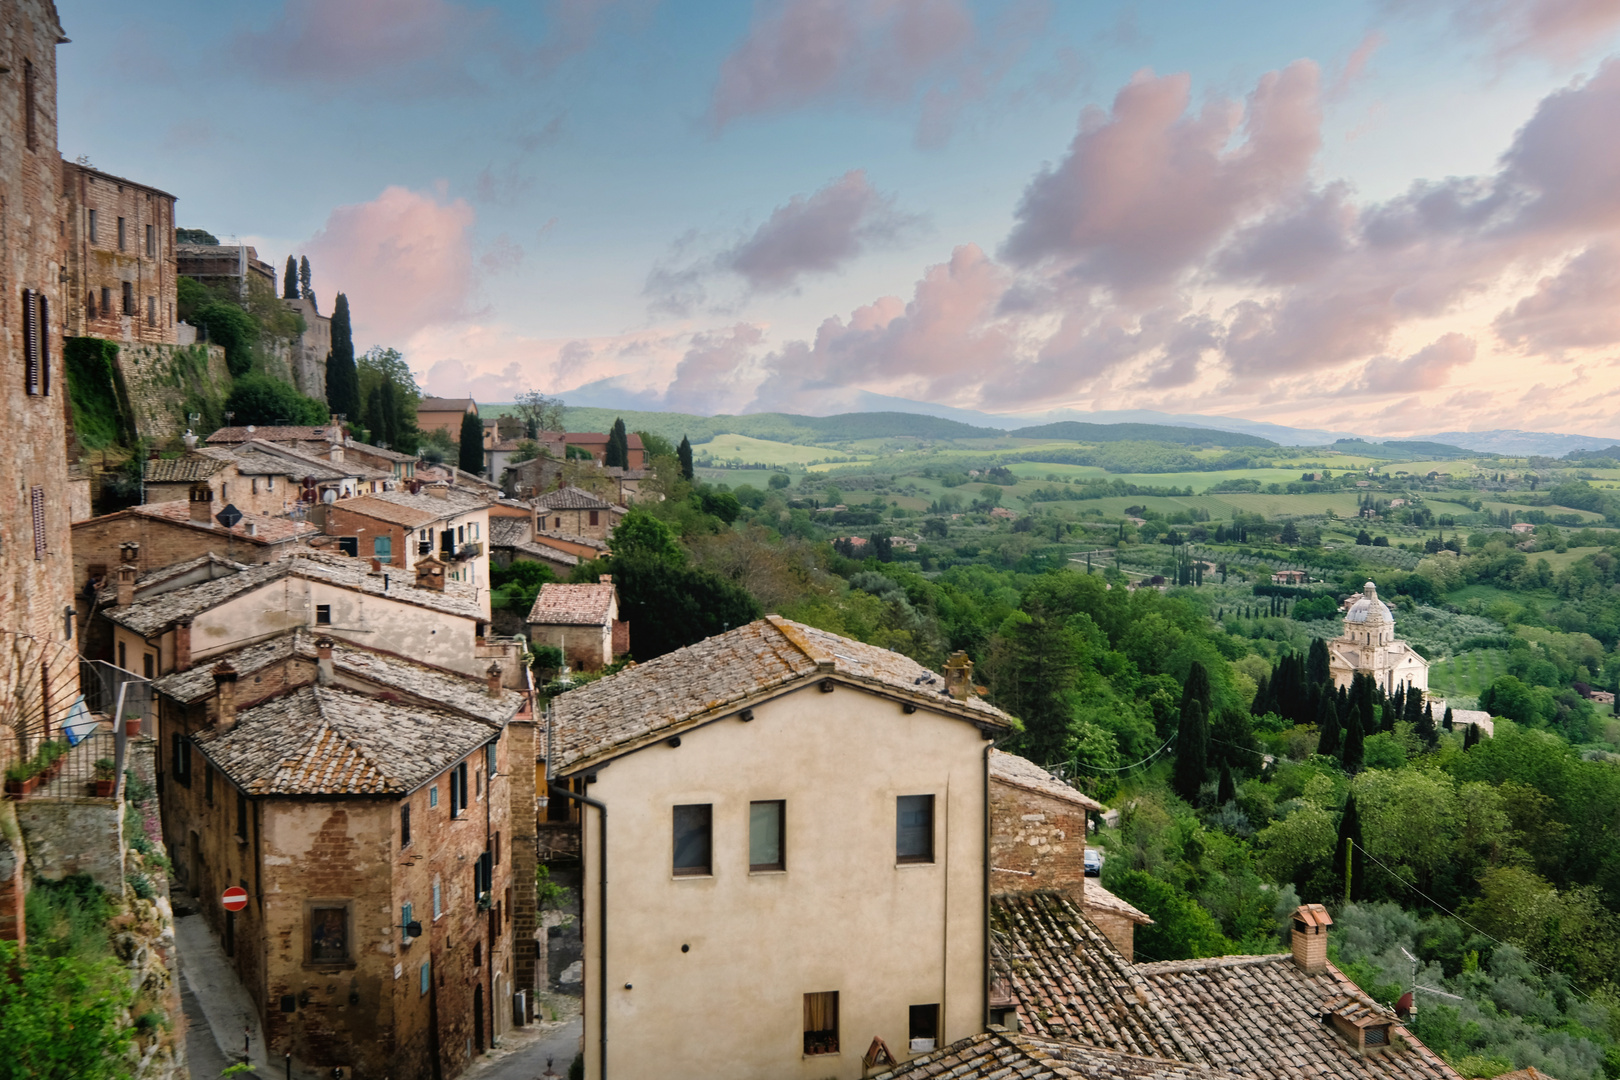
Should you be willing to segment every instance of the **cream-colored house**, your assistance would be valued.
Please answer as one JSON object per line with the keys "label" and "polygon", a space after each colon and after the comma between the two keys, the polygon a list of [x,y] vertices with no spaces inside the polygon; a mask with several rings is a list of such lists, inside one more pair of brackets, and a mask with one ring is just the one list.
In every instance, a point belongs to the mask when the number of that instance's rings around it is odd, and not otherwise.
{"label": "cream-colored house", "polygon": [[419,561],[414,575],[390,567],[374,572],[369,562],[341,555],[303,551],[271,563],[248,566],[215,559],[180,576],[161,570],[137,577],[133,564],[122,564],[114,570],[115,584],[99,594],[104,614],[113,627],[111,660],[122,668],[150,677],[187,670],[215,655],[300,627],[384,649],[419,662],[478,676],[490,661],[477,650],[485,620],[473,586],[444,580],[444,564],[432,559]]}
{"label": "cream-colored house", "polygon": [[1330,669],[1336,686],[1348,686],[1358,671],[1372,676],[1378,686],[1390,694],[1401,685],[1427,692],[1429,662],[1405,642],[1394,637],[1394,613],[1378,598],[1375,583],[1368,581],[1360,595],[1351,594],[1344,607],[1345,633],[1327,643],[1330,659]]}
{"label": "cream-colored house", "polygon": [[1010,730],[1010,719],[956,681],[948,694],[944,678],[899,655],[771,616],[556,697],[551,704],[549,770],[553,800],[583,779],[585,1034],[586,1076],[725,1079],[862,1077],[866,1051],[879,1038],[899,1060],[983,1030],[987,1015],[986,868],[990,740]]}

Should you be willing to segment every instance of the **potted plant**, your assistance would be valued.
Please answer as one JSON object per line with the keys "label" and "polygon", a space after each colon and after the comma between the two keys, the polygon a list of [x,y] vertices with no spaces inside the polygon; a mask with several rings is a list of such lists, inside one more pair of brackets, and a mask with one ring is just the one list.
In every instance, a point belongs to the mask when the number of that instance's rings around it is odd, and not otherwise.
{"label": "potted plant", "polygon": [[94,797],[111,797],[115,793],[116,785],[115,761],[108,758],[102,758],[94,761],[95,778],[92,784]]}
{"label": "potted plant", "polygon": [[124,721],[125,727],[125,734],[127,738],[136,738],[140,736],[141,732],[142,718],[139,713],[126,714]]}
{"label": "potted plant", "polygon": [[64,742],[48,741],[41,745],[36,758],[39,783],[43,785],[52,781],[60,770],[68,748]]}
{"label": "potted plant", "polygon": [[5,771],[4,792],[6,797],[16,799],[24,798],[34,790],[38,782],[37,764],[31,760],[13,764]]}

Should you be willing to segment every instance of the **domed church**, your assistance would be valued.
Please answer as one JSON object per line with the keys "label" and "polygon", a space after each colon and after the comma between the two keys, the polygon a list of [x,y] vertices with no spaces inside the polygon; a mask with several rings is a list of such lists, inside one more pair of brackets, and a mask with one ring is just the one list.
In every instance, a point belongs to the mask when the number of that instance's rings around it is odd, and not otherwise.
{"label": "domed church", "polygon": [[1371,674],[1378,686],[1388,693],[1403,685],[1427,692],[1429,662],[1405,642],[1397,639],[1394,633],[1394,616],[1390,608],[1378,598],[1375,584],[1368,580],[1361,594],[1354,594],[1344,603],[1344,634],[1328,642],[1331,672],[1336,686],[1349,686],[1356,671]]}

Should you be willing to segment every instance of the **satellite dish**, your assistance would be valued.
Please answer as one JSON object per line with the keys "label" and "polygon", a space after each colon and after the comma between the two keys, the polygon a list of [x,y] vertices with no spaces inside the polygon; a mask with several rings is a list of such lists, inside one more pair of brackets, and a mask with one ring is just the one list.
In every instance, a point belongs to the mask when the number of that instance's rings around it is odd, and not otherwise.
{"label": "satellite dish", "polygon": [[322,497],[323,503],[330,504],[334,503],[337,499],[337,495],[335,491],[329,488],[323,492]]}

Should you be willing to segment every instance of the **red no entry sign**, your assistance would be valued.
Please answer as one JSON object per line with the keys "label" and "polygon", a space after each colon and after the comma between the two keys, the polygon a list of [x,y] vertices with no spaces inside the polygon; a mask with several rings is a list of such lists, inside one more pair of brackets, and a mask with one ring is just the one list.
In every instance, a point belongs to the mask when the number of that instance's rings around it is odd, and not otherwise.
{"label": "red no entry sign", "polygon": [[233,886],[224,891],[221,898],[222,904],[228,911],[237,911],[245,908],[248,902],[248,893],[241,887]]}

